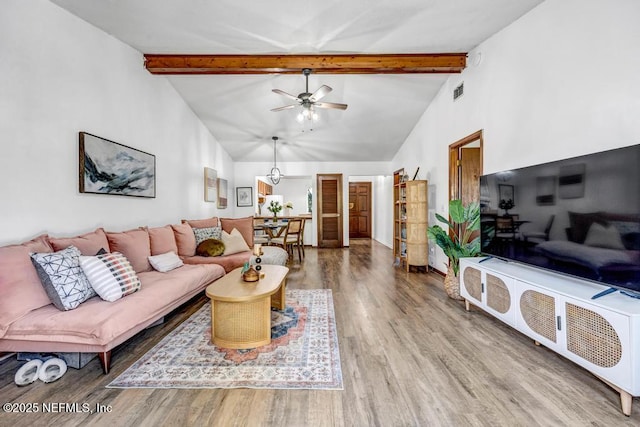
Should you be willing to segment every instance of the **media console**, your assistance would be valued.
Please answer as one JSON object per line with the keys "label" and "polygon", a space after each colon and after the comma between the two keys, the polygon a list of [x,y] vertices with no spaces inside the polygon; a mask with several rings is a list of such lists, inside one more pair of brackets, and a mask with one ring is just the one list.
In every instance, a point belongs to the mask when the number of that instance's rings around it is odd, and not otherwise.
{"label": "media console", "polygon": [[536,345],[543,345],[585,368],[620,393],[622,412],[628,417],[631,413],[633,396],[640,396],[640,301],[617,292],[592,300],[592,296],[606,290],[606,286],[553,272],[499,259],[463,258],[460,264],[460,293],[465,299],[466,310],[473,304],[533,339]]}

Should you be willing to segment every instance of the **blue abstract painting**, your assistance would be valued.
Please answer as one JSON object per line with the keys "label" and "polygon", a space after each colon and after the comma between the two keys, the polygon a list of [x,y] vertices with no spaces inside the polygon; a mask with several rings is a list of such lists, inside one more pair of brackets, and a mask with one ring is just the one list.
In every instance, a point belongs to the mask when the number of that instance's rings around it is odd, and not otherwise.
{"label": "blue abstract painting", "polygon": [[80,166],[79,183],[81,193],[91,193],[146,197],[155,198],[155,156],[112,141],[107,140],[84,132],[80,132]]}

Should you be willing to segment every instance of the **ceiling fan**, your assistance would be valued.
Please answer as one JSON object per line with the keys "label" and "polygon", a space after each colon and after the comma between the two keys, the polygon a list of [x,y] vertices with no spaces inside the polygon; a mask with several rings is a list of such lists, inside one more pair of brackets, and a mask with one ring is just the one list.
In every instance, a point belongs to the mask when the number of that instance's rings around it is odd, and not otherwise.
{"label": "ceiling fan", "polygon": [[297,102],[296,104],[287,105],[282,107],[275,108],[271,110],[275,112],[294,108],[300,105],[303,107],[302,117],[303,116],[309,119],[317,119],[317,114],[314,113],[314,108],[336,109],[345,110],[349,105],[345,104],[326,102],[317,102],[333,90],[328,85],[323,85],[313,93],[309,93],[308,78],[312,71],[311,69],[306,68],[302,70],[306,80],[306,87],[305,92],[301,93],[297,96],[292,95],[279,89],[272,89],[273,92],[284,96]]}

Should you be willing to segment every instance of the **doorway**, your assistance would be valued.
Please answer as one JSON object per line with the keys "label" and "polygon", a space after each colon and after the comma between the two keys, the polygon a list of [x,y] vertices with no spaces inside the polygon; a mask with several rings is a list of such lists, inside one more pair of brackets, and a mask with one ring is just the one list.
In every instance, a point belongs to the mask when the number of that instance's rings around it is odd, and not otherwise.
{"label": "doorway", "polygon": [[450,157],[449,168],[449,200],[461,199],[464,205],[474,202],[479,202],[480,198],[479,179],[482,174],[483,139],[482,130],[480,130],[454,143],[449,146]]}
{"label": "doorway", "polygon": [[[480,193],[479,180],[482,173],[483,159],[483,136],[482,129],[450,145],[449,158],[449,200],[460,199],[465,207],[472,202],[480,203]],[[474,232],[471,237],[472,239],[479,235],[479,232]],[[449,230],[452,236],[454,230]],[[455,230],[459,234],[461,230]]]}
{"label": "doorway", "polygon": [[342,174],[317,174],[317,181],[318,242],[318,247],[328,247],[332,248],[343,247],[343,242],[342,185]]}
{"label": "doorway", "polygon": [[349,182],[349,238],[371,238],[371,192],[372,186],[371,182]]}

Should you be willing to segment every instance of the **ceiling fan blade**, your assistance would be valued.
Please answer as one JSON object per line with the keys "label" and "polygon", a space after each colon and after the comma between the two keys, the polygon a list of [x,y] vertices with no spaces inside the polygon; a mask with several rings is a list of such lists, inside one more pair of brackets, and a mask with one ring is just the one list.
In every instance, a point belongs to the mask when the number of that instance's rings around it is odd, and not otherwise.
{"label": "ceiling fan blade", "polygon": [[317,102],[313,104],[314,106],[319,108],[334,109],[346,110],[348,106],[347,104],[334,103],[326,102]]}
{"label": "ceiling fan blade", "polygon": [[295,96],[285,92],[279,89],[272,89],[273,92],[281,95],[284,96],[293,100],[300,101],[298,97]]}
{"label": "ceiling fan blade", "polygon": [[323,85],[310,96],[309,99],[313,102],[320,100],[322,98],[332,91],[332,88],[326,85]]}
{"label": "ceiling fan blade", "polygon": [[291,104],[293,105],[289,105],[272,109],[271,110],[271,111],[276,112],[280,111],[294,108],[298,106],[297,104]]}

